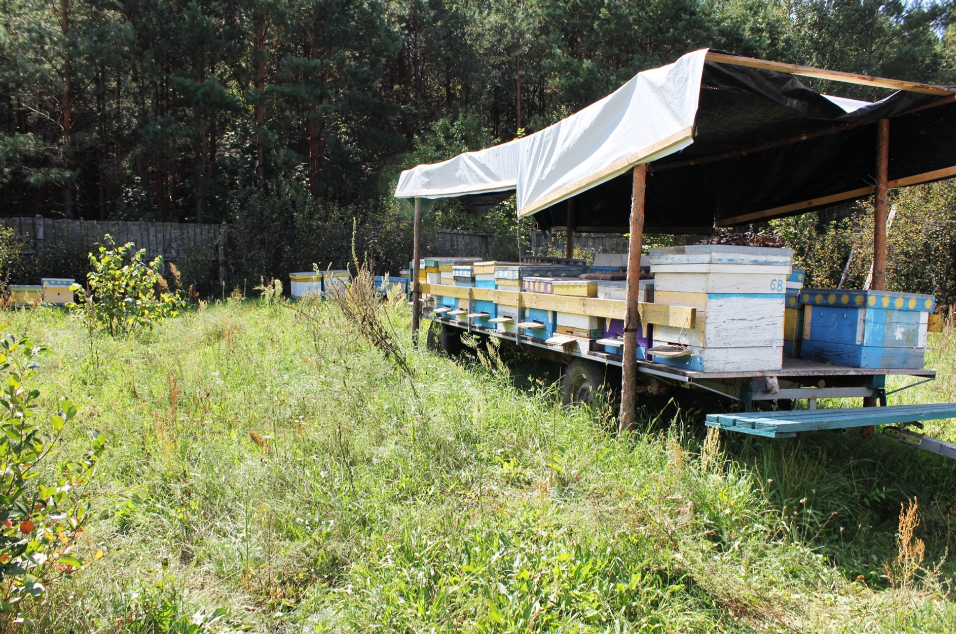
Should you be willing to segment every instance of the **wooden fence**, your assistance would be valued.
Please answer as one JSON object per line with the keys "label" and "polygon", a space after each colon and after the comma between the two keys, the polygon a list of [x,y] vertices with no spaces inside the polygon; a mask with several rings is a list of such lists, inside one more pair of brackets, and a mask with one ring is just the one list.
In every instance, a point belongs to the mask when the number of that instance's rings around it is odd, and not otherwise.
{"label": "wooden fence", "polygon": [[[302,242],[290,241],[283,250],[272,240],[249,240],[250,236],[233,235],[239,228],[231,225],[106,221],[57,220],[38,217],[0,218],[0,226],[11,227],[23,241],[32,266],[16,276],[31,279],[49,275],[85,279],[88,264],[85,255],[101,243],[105,234],[110,234],[118,245],[132,242],[139,248],[145,248],[148,260],[161,255],[166,262],[175,264],[184,281],[203,293],[220,293],[225,286],[272,275],[282,278],[297,265],[308,271],[312,262],[342,268],[350,263],[353,241],[362,255],[370,245],[378,244],[379,252],[390,254],[386,261],[379,255],[379,263],[394,273],[406,266],[411,252],[410,233],[379,235],[374,228],[364,227],[355,238],[350,227],[332,227]],[[428,256],[449,257],[475,257],[490,260],[517,260],[519,253],[517,236],[509,237],[481,232],[427,229],[423,233],[423,253]],[[621,235],[601,234],[580,234],[575,237],[575,245],[591,253],[626,253],[628,243]],[[564,232],[547,235],[536,232],[525,238],[522,254],[564,254]],[[286,253],[282,258],[276,260],[276,253]]]}
{"label": "wooden fence", "polygon": [[105,233],[111,235],[116,243],[121,245],[131,241],[139,248],[145,248],[149,259],[162,255],[167,261],[176,262],[190,250],[209,249],[219,249],[223,225],[118,221],[57,220],[38,217],[22,217],[0,218],[0,225],[12,228],[23,241],[38,254],[42,254],[46,247],[65,244],[77,245],[86,248],[102,242]]}

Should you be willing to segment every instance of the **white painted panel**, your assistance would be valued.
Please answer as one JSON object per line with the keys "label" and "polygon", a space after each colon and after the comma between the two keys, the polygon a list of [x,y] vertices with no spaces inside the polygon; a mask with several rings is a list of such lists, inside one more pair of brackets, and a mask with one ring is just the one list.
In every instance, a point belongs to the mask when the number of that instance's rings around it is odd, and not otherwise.
{"label": "white painted panel", "polygon": [[627,265],[628,254],[595,254],[594,259],[594,266],[603,266],[626,267]]}
{"label": "white painted panel", "polygon": [[673,264],[651,265],[651,272],[655,274],[662,273],[725,273],[738,275],[767,274],[782,275],[785,279],[790,273],[789,266],[769,265],[744,265],[722,264],[705,264]]}
{"label": "white painted panel", "polygon": [[291,293],[293,298],[299,298],[310,294],[321,293],[321,281],[305,282],[297,282],[293,281],[291,284]]}
{"label": "white painted panel", "polygon": [[785,288],[785,274],[758,274],[742,275],[722,273],[707,274],[703,273],[656,273],[655,278],[655,291],[669,291],[696,293],[779,294],[782,298]]}
{"label": "white painted panel", "polygon": [[[689,346],[692,352],[692,356],[705,372],[758,371],[773,371],[782,369],[783,350],[782,345],[769,347],[723,348],[702,348],[694,346]],[[657,326],[654,330],[654,345],[662,345],[667,342],[659,340],[657,336]]]}
{"label": "white painted panel", "polygon": [[556,312],[556,325],[577,328],[587,330],[592,330],[602,328],[604,319],[592,316],[561,312]]}
{"label": "white painted panel", "polygon": [[691,245],[685,246],[651,248],[647,260],[650,264],[689,263],[709,263],[786,265],[791,266],[793,253],[792,249],[778,248],[753,247],[730,245]]}

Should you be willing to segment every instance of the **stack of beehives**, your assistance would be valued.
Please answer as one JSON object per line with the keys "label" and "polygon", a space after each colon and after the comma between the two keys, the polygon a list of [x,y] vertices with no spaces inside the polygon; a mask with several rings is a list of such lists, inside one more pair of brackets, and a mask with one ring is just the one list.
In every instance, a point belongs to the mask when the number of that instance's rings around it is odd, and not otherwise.
{"label": "stack of beehives", "polygon": [[697,245],[651,249],[649,259],[655,279],[655,302],[696,308],[696,322],[693,328],[681,329],[661,325],[654,329],[652,354],[655,361],[704,372],[780,370],[782,363],[786,281],[791,269],[792,249],[722,245]]}

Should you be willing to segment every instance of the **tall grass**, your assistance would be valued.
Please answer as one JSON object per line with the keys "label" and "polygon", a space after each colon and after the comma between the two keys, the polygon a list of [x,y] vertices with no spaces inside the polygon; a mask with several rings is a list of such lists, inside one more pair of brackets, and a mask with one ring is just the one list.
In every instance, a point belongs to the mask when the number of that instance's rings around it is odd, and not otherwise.
{"label": "tall grass", "polygon": [[[81,409],[73,430],[78,444],[90,428],[106,432],[111,440],[94,493],[94,520],[84,538],[86,550],[103,548],[107,555],[51,589],[51,605],[35,610],[26,632],[411,631],[947,631],[956,616],[949,590],[955,568],[946,560],[956,517],[956,464],[882,439],[864,441],[857,435],[818,434],[780,441],[705,434],[698,414],[679,411],[628,437],[609,434],[596,412],[560,409],[551,382],[515,384],[527,366],[509,372],[497,362],[456,362],[410,344],[407,307],[393,301],[379,317],[396,328],[393,343],[408,369],[397,365],[328,303],[285,304],[232,300],[192,311],[139,338],[115,339],[93,335],[63,312],[44,309],[9,314],[10,329],[52,345],[59,355],[40,370],[44,400],[71,395]],[[907,584],[896,583],[885,570],[900,572],[900,506],[918,498],[920,522],[908,524],[925,549],[924,559],[906,558]],[[933,340],[934,355],[951,355],[950,334]],[[940,385],[952,381],[948,362]]]}

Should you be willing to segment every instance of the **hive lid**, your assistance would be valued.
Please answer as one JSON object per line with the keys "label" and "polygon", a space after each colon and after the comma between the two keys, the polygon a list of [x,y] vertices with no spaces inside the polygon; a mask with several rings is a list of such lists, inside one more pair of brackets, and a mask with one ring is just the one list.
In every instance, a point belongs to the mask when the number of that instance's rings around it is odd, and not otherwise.
{"label": "hive lid", "polygon": [[791,266],[794,250],[785,248],[755,247],[731,245],[689,245],[668,247],[652,248],[646,258],[647,262],[652,265],[671,264],[729,264],[752,265],[780,265]]}

